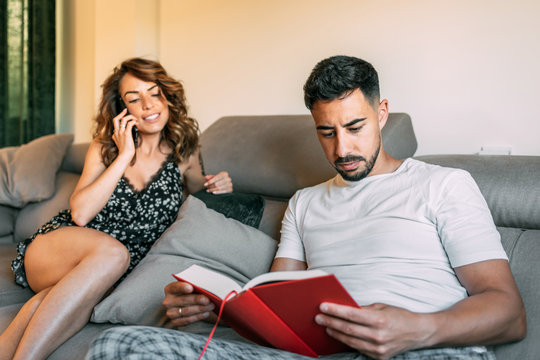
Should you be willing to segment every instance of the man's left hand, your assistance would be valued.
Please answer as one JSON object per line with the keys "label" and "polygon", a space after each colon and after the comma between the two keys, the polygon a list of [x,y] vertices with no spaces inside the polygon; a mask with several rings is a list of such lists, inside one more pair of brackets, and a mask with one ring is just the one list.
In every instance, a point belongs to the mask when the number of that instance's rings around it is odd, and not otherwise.
{"label": "man's left hand", "polygon": [[315,319],[318,324],[326,327],[329,335],[364,354],[376,359],[386,359],[406,351],[426,344],[429,331],[424,331],[430,327],[429,317],[400,308],[382,304],[374,304],[358,308],[330,303],[322,303],[320,307],[322,314],[318,314]]}

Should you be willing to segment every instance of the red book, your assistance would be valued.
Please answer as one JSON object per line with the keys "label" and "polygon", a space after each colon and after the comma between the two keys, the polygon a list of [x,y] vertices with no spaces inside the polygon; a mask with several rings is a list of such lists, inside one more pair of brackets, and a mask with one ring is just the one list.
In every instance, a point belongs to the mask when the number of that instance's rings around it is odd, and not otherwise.
{"label": "red book", "polygon": [[192,266],[184,271],[173,275],[178,280],[190,283],[197,293],[205,294],[219,309],[223,301],[231,291],[236,291],[237,295],[228,299],[224,305],[222,319],[240,335],[260,345],[269,346],[296,353],[314,357],[352,350],[348,346],[332,338],[326,334],[325,328],[317,324],[314,319],[322,302],[329,302],[351,306],[359,307],[334,275],[328,274],[321,270],[293,271],[272,272],[260,275],[241,287],[233,280],[222,274],[196,265]]}

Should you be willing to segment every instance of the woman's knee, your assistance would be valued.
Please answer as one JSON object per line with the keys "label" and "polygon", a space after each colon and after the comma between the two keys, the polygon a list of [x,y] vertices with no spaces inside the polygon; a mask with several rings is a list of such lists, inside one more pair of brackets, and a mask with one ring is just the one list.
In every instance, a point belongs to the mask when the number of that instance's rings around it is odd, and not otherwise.
{"label": "woman's knee", "polygon": [[128,269],[130,262],[130,255],[128,250],[123,244],[116,240],[112,238],[102,242],[96,249],[98,255],[101,259],[103,263],[113,267],[122,273],[124,273]]}

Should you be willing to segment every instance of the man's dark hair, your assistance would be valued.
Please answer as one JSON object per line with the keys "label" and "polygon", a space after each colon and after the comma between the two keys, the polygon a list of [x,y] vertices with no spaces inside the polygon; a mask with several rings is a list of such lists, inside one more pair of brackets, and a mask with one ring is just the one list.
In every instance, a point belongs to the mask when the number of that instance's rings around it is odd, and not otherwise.
{"label": "man's dark hair", "polygon": [[348,56],[333,56],[319,62],[312,71],[304,86],[304,99],[306,107],[310,110],[312,110],[314,103],[319,100],[332,100],[344,98],[356,89],[360,89],[366,98],[372,106],[376,106],[380,96],[378,76],[377,72],[371,64],[361,59]]}

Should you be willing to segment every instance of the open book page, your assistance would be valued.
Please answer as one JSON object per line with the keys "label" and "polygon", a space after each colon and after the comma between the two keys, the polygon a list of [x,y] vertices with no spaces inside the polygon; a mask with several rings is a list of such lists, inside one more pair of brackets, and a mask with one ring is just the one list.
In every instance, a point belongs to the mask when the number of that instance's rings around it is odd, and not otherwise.
{"label": "open book page", "polygon": [[241,291],[241,287],[233,280],[225,275],[194,264],[187,269],[179,273],[175,274],[175,277],[181,279],[208,291],[220,298],[223,299],[233,290],[239,293]]}
{"label": "open book page", "polygon": [[244,290],[260,285],[274,282],[304,279],[328,275],[327,273],[321,270],[289,271],[280,271],[265,273],[258,276],[249,281],[242,289],[234,280],[220,273],[200,266],[195,264],[191,266],[187,269],[179,273],[175,274],[175,277],[191,283],[215,295],[221,299],[223,299],[233,290],[239,293]]}
{"label": "open book page", "polygon": [[280,281],[298,280],[303,279],[311,278],[328,275],[327,273],[322,270],[297,270],[293,271],[278,271],[262,274],[254,278],[247,283],[243,286],[242,290],[246,290],[253,287],[264,284],[269,283]]}

